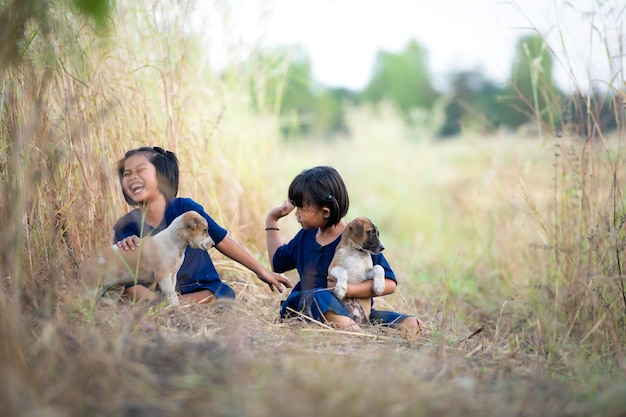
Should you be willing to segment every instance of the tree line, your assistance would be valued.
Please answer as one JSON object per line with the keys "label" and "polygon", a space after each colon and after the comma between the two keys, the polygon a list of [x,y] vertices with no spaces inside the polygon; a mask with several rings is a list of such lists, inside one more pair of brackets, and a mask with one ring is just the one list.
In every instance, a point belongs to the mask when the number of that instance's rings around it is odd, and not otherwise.
{"label": "tree line", "polygon": [[428,67],[427,50],[415,41],[410,41],[402,51],[395,53],[380,51],[377,56],[372,76],[365,88],[360,91],[320,86],[312,77],[311,59],[301,47],[265,51],[262,59],[279,61],[278,56],[289,56],[289,66],[286,77],[282,82],[277,101],[283,121],[283,132],[287,135],[295,134],[321,136],[328,135],[345,130],[344,110],[350,106],[370,105],[375,106],[382,102],[390,102],[409,124],[418,124],[434,120],[433,133],[440,138],[454,137],[464,131],[470,131],[487,134],[499,130],[514,132],[525,127],[556,133],[566,130],[584,137],[591,137],[598,132],[615,129],[622,117],[620,93],[612,91],[577,91],[567,94],[559,90],[553,79],[554,56],[540,35],[528,35],[518,40],[508,82],[503,86],[490,81],[479,70],[458,72],[451,75],[448,91],[439,91],[433,87],[433,79]]}
{"label": "tree line", "polygon": [[[262,64],[265,74],[258,80],[251,80],[250,95],[260,110],[269,108],[280,113],[282,130],[286,136],[301,135],[327,136],[346,130],[345,113],[350,106],[370,105],[375,107],[382,102],[390,102],[409,124],[421,127],[427,125],[432,133],[441,138],[452,137],[466,131],[489,133],[499,130],[514,131],[526,126],[556,133],[565,130],[590,139],[599,132],[615,129],[623,122],[623,86],[614,87],[620,80],[606,80],[604,89],[564,93],[555,85],[552,75],[554,58],[543,38],[537,34],[519,38],[507,85],[502,86],[494,83],[477,70],[452,73],[447,91],[438,91],[434,86],[426,49],[415,41],[410,41],[402,51],[395,53],[379,51],[372,76],[365,88],[359,91],[337,88],[327,88],[314,81],[310,58],[301,47],[285,47],[274,50],[264,50],[251,56],[246,66]],[[54,2],[43,0],[0,0],[0,54],[3,58],[0,70],[18,62],[31,41],[33,28],[38,36],[47,37],[54,26],[54,9],[68,9],[85,16],[101,29],[106,26],[116,2],[112,0],[72,0],[68,2]]]}

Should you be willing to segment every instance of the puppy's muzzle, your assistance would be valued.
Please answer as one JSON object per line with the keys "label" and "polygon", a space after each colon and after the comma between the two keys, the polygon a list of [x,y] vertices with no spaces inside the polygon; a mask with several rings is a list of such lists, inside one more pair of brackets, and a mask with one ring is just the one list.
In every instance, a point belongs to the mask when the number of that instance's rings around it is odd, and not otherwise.
{"label": "puppy's muzzle", "polygon": [[370,236],[366,241],[364,245],[363,244],[363,248],[371,252],[371,253],[376,254],[381,253],[385,248],[383,244],[381,242],[378,237],[374,236]]}
{"label": "puppy's muzzle", "polygon": [[210,249],[214,246],[214,242],[211,238],[207,236],[206,238],[198,242],[192,242],[196,244],[191,246],[195,246],[200,249],[208,251]]}

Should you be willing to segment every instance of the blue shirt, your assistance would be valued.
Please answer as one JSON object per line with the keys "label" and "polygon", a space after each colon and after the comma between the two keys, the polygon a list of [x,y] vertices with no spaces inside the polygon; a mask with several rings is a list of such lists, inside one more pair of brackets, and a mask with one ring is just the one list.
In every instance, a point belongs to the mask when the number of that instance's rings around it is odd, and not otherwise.
{"label": "blue shirt", "polygon": [[[315,238],[318,229],[301,229],[290,242],[279,247],[272,260],[273,270],[279,274],[296,268],[301,279],[293,289],[290,295],[299,296],[300,292],[327,287],[328,270],[341,236],[334,241],[324,246],[320,245]],[[397,281],[395,275],[383,254],[372,255],[373,264],[382,266],[385,271],[385,277]]]}
{"label": "blue shirt", "polygon": [[[143,222],[140,209],[135,209],[120,218],[114,226],[114,243],[133,235],[141,237],[146,236],[155,235],[168,227],[175,218],[189,211],[196,211],[208,221],[208,231],[209,235],[216,245],[226,237],[228,231],[219,225],[207,214],[202,206],[190,198],[175,198],[167,202],[163,220],[159,226],[154,228]],[[210,289],[218,298],[223,297],[234,298],[234,291],[222,282],[208,252],[201,249],[188,247],[185,252],[184,260],[177,274],[177,289],[183,294],[197,291],[203,289]]]}

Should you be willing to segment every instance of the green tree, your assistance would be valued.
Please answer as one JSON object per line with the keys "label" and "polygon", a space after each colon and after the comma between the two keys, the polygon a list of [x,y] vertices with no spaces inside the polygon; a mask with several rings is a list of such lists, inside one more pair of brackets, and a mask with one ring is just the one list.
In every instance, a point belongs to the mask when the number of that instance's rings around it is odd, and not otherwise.
{"label": "green tree", "polygon": [[452,76],[448,102],[445,109],[445,122],[440,132],[441,136],[452,136],[460,133],[463,128],[481,132],[492,131],[502,123],[503,114],[502,107],[498,102],[498,96],[502,94],[502,89],[488,80],[478,71],[463,71]]}
{"label": "green tree", "polygon": [[281,117],[281,129],[285,136],[313,135],[322,136],[344,128],[344,119],[342,105],[345,100],[354,101],[354,94],[344,89],[328,89],[317,83],[313,78],[311,62],[309,55],[300,45],[293,47],[281,47],[270,50],[264,50],[249,59],[246,65],[254,65],[260,71],[248,71],[259,75],[250,80],[252,99],[258,112],[268,108],[274,111],[278,111]]}
{"label": "green tree", "polygon": [[70,2],[62,0],[53,1],[49,0],[0,0],[0,71],[20,61],[33,38],[37,36],[48,37],[52,29],[53,9],[65,9],[82,14],[91,19],[100,28],[104,28],[113,6],[113,0],[71,0]]}
{"label": "green tree", "polygon": [[314,92],[315,87],[313,82],[311,61],[309,56],[302,48],[298,47],[292,55],[289,64],[285,87],[280,108],[280,114],[287,123],[284,127],[295,128],[297,132],[309,133],[315,115],[316,99]]}
{"label": "green tree", "polygon": [[252,100],[257,111],[262,111],[269,107],[272,111],[279,112],[281,119],[281,129],[286,136],[308,132],[311,126],[316,106],[316,100],[315,87],[312,76],[311,62],[307,52],[300,46],[281,46],[273,49],[262,50],[250,58],[245,65],[252,66],[260,70],[246,72],[260,74],[250,80]]}
{"label": "green tree", "polygon": [[437,99],[438,95],[432,86],[430,74],[428,68],[428,60],[427,51],[415,41],[410,41],[404,50],[397,54],[384,51],[380,51],[377,56],[372,78],[360,97],[361,101],[377,103],[383,100],[388,100],[396,106],[408,118],[411,109],[420,107],[430,109]]}
{"label": "green tree", "polygon": [[554,84],[552,76],[553,62],[553,56],[543,38],[538,35],[531,35],[520,38],[516,47],[516,58],[513,64],[510,79],[510,85],[503,97],[503,103],[510,105],[510,111],[506,112],[504,122],[511,127],[517,127],[530,120],[535,120],[539,123],[547,123],[551,126],[556,126],[560,119],[559,112],[562,95]]}

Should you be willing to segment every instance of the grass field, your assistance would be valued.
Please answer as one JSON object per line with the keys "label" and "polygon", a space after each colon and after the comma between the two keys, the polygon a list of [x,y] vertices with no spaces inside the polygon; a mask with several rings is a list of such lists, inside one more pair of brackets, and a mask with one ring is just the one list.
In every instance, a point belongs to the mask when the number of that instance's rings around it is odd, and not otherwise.
{"label": "grass field", "polygon": [[[129,7],[119,12],[111,42],[101,41],[72,21],[66,26],[82,49],[77,56],[70,35],[56,37],[54,58],[46,54],[45,44],[32,43],[27,62],[2,74],[2,122],[0,155],[3,289],[0,295],[0,416],[169,416],[363,415],[416,416],[470,415],[622,416],[626,409],[624,364],[626,294],[623,283],[623,131],[595,134],[591,140],[545,132],[542,139],[501,133],[484,138],[468,133],[457,139],[441,142],[419,135],[390,109],[351,109],[348,115],[349,134],[330,140],[282,141],[274,107],[251,110],[246,87],[268,75],[261,67],[247,68],[232,78],[216,76],[204,66],[194,44],[174,35],[182,31],[183,20],[174,20],[170,35],[157,36],[159,21]],[[118,300],[114,294],[97,302],[85,296],[75,272],[82,259],[110,242],[113,222],[127,211],[113,168],[126,149],[144,145],[159,145],[175,151],[182,163],[181,195],[193,198],[267,266],[263,228],[266,211],[284,201],[290,180],[303,169],[320,164],[335,166],[343,176],[352,198],[348,218],[366,214],[377,223],[400,284],[395,294],[376,300],[377,306],[417,315],[431,325],[431,336],[422,337],[374,327],[362,333],[342,332],[318,325],[279,321],[277,309],[285,294],[272,293],[248,271],[214,253],[217,268],[238,293],[236,301],[155,309]],[[281,232],[285,241],[298,231],[294,217],[282,220]]]}

